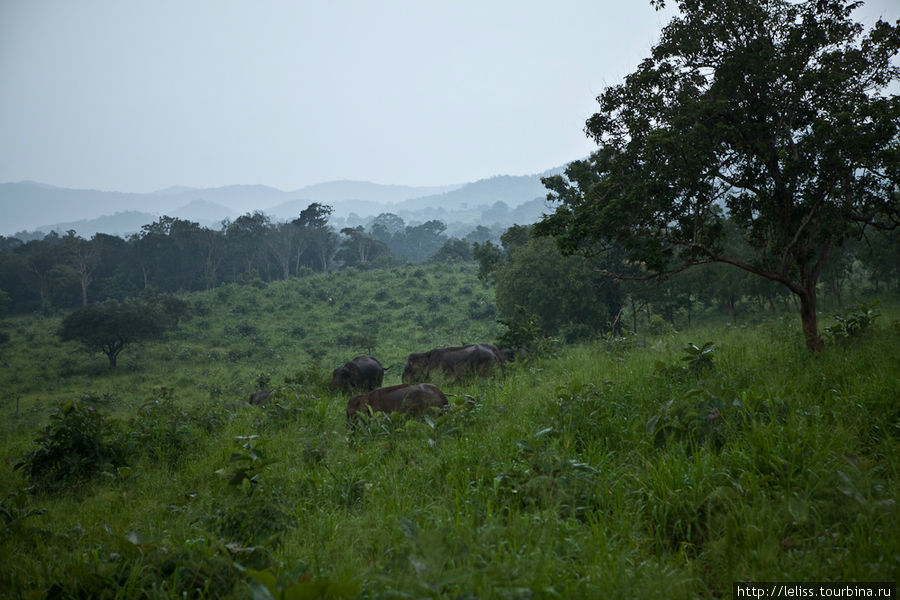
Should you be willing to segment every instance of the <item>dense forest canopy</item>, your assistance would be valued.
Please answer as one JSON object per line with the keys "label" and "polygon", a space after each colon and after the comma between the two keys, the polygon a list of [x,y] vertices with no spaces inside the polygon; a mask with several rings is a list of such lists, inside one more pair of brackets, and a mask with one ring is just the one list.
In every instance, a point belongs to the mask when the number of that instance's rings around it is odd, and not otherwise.
{"label": "dense forest canopy", "polygon": [[347,227],[338,232],[330,224],[331,206],[313,202],[293,220],[278,222],[261,212],[249,213],[223,223],[220,229],[205,228],[192,221],[166,216],[142,227],[141,232],[126,239],[98,232],[89,241],[70,231],[63,235],[53,232],[39,239],[0,238],[0,289],[6,293],[10,312],[46,311],[81,306],[108,299],[124,300],[150,290],[170,293],[210,289],[224,283],[282,280],[307,273],[324,272],[346,267],[369,268],[430,260],[454,260],[471,258],[470,244],[498,238],[500,232],[478,225],[463,239],[447,237],[447,226],[438,219],[410,225],[397,215],[385,213],[371,220],[368,226]]}

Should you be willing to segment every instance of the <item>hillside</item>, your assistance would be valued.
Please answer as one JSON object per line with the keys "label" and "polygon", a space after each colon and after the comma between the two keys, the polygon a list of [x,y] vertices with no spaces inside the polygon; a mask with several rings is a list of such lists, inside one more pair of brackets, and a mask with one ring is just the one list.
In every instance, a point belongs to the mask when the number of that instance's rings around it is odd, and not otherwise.
{"label": "hillside", "polygon": [[547,191],[540,180],[540,175],[529,176],[498,176],[467,184],[457,189],[443,193],[408,200],[398,203],[397,210],[416,211],[425,208],[458,208],[462,209],[484,205],[488,207],[499,201],[513,208],[537,198],[545,199]]}
{"label": "hillside", "polygon": [[0,184],[0,212],[3,216],[1,235],[9,236],[19,231],[43,228],[48,231],[56,223],[76,222],[122,212],[135,211],[152,213],[170,211],[179,205],[164,197],[155,198],[147,195],[105,191],[64,189],[31,182]]}
{"label": "hillside", "polygon": [[[327,389],[331,369],[358,353],[371,352],[389,367],[385,386],[397,382],[407,353],[445,344],[496,339],[491,290],[476,279],[473,267],[439,265],[313,275],[265,285],[230,286],[186,296],[194,314],[163,340],[127,348],[116,370],[55,337],[60,317],[14,317],[3,324],[11,342],[3,347],[0,487],[4,532],[0,565],[0,590],[11,596],[201,598],[284,597],[669,598],[728,598],[734,581],[891,581],[895,576],[900,544],[894,531],[899,487],[895,358],[900,352],[897,306],[887,306],[873,330],[812,355],[803,348],[795,317],[729,326],[706,326],[660,336],[610,338],[576,346],[547,345],[544,353],[520,359],[492,378],[438,382],[452,397],[449,411],[420,418],[374,418],[348,430],[345,417],[346,398]],[[68,483],[60,492],[29,484],[26,473],[61,455],[52,480]],[[276,393],[265,406],[246,405],[247,395],[263,385]],[[689,352],[687,342],[715,342],[704,356]]]}
{"label": "hillside", "polygon": [[[257,373],[267,372],[275,382],[315,364],[328,372],[363,351],[377,354],[385,364],[400,365],[409,353],[437,346],[495,340],[497,332],[493,290],[477,279],[475,263],[455,265],[398,267],[388,270],[359,271],[352,268],[335,273],[311,275],[256,287],[231,284],[188,296],[196,316],[182,325],[165,343],[151,343],[122,353],[123,371],[141,371],[145,389],[161,385],[185,388],[183,393],[200,401],[210,396],[234,403],[255,389]],[[0,384],[23,395],[34,394],[50,404],[85,385],[98,391],[107,383],[118,386],[120,377],[94,379],[106,373],[103,360],[72,350],[42,358],[42,353],[57,345],[51,329],[40,333],[26,329],[24,323],[38,324],[26,319],[13,321],[12,345],[18,349],[13,360],[0,376]],[[215,372],[216,393],[207,393],[197,374],[198,363],[187,357],[202,358],[205,373]],[[28,336],[41,335],[41,344],[28,344]],[[151,375],[155,365],[169,365]]]}

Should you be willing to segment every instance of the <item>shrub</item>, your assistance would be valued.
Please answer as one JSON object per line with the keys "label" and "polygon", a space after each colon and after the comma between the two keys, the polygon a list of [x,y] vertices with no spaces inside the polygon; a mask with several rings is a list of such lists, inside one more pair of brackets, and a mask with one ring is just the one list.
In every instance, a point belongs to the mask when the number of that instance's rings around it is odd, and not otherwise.
{"label": "shrub", "polygon": [[483,300],[470,300],[468,307],[468,314],[471,319],[476,320],[485,320],[494,318],[496,314],[496,309],[493,303],[488,302],[482,299]]}
{"label": "shrub", "polygon": [[516,306],[516,310],[520,316],[516,319],[500,319],[498,322],[506,328],[497,341],[498,345],[508,348],[534,348],[540,338],[541,332],[541,327],[537,317],[520,306]]}
{"label": "shrub", "polygon": [[870,303],[858,305],[855,312],[834,316],[836,323],[829,327],[825,327],[825,331],[832,340],[845,340],[858,338],[870,331],[876,319],[880,314],[875,310],[879,302],[875,301]]}
{"label": "shrub", "polygon": [[226,327],[225,331],[226,335],[241,337],[250,337],[259,335],[260,331],[258,327],[246,321],[241,321],[233,327]]}
{"label": "shrub", "polygon": [[673,325],[667,321],[660,315],[654,313],[650,318],[648,323],[644,329],[649,335],[661,337],[675,333],[675,329]]}
{"label": "shrub", "polygon": [[364,331],[345,334],[338,337],[336,341],[339,346],[352,349],[357,349],[369,354],[371,354],[374,349],[378,344],[376,335],[368,331]]}
{"label": "shrub", "polygon": [[699,376],[714,369],[713,359],[716,348],[714,342],[706,342],[702,346],[698,346],[692,342],[686,345],[683,349],[684,354],[680,360],[687,365],[681,367],[674,365],[667,365],[661,361],[657,361],[655,365],[656,372],[664,376],[673,378],[677,380],[683,380],[690,376]]}
{"label": "shrub", "polygon": [[[285,377],[285,385],[288,390],[302,391],[314,394],[322,394],[330,392],[331,376],[331,371],[323,370],[318,360],[314,358],[293,374]],[[312,348],[308,353],[313,354]]]}
{"label": "shrub", "polygon": [[706,342],[702,347],[698,347],[695,343],[688,343],[683,350],[685,353],[681,360],[687,363],[687,370],[693,373],[701,373],[713,369],[713,358],[716,347],[713,342]]}
{"label": "shrub", "polygon": [[494,476],[493,488],[502,504],[508,507],[517,507],[524,510],[553,510],[564,518],[573,517],[581,519],[597,508],[599,485],[598,471],[588,463],[562,455],[552,442],[555,436],[553,427],[540,430],[517,443],[518,452],[510,468]]}
{"label": "shrub", "polygon": [[114,423],[108,420],[93,407],[76,402],[57,408],[51,416],[51,423],[41,432],[41,436],[36,440],[38,447],[24,455],[22,461],[15,465],[15,469],[21,469],[35,491],[44,492],[57,492],[81,485],[102,472],[108,472],[125,465],[125,452]]}

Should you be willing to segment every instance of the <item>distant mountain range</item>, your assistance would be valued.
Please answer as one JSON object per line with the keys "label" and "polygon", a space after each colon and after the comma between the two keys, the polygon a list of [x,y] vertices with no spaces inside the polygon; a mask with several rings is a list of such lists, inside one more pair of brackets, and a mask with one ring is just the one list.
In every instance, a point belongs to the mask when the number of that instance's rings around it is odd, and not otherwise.
{"label": "distant mountain range", "polygon": [[140,231],[141,226],[153,222],[163,215],[195,221],[207,227],[218,228],[224,219],[232,219],[249,212],[262,211],[276,221],[294,218],[313,201],[333,206],[332,220],[336,226],[355,225],[379,214],[388,212],[397,214],[409,223],[433,219],[462,223],[490,225],[518,217],[518,223],[532,222],[539,217],[547,191],[541,183],[541,177],[561,172],[563,167],[535,175],[517,176],[499,176],[459,185],[423,187],[378,184],[358,181],[331,181],[288,192],[261,185],[239,185],[205,189],[173,187],[146,194],[60,188],[34,182],[0,183],[0,235],[9,236],[24,232],[76,231],[79,236],[87,238],[98,232],[124,236]]}

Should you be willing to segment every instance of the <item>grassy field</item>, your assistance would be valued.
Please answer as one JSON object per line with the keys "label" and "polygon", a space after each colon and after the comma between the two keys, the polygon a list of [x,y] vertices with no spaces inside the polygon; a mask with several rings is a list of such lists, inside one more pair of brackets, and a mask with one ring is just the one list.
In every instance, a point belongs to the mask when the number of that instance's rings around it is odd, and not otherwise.
{"label": "grassy field", "polygon": [[[872,331],[809,355],[793,315],[754,325],[698,328],[655,338],[631,338],[565,347],[516,363],[492,379],[439,383],[454,399],[450,413],[418,419],[376,419],[349,432],[343,416],[347,398],[327,391],[331,369],[360,352],[370,352],[391,367],[384,385],[397,383],[406,354],[436,346],[496,339],[492,292],[475,279],[472,268],[441,266],[315,276],[258,287],[228,287],[189,297],[198,313],[163,341],[126,349],[113,373],[102,356],[89,356],[55,340],[58,319],[16,318],[6,322],[12,343],[4,351],[0,491],[3,497],[0,546],[0,594],[8,597],[173,598],[177,597],[394,598],[660,598],[730,597],[733,581],[896,581],[900,565],[897,506],[900,429],[900,329],[896,307],[885,306]],[[251,407],[243,401],[260,386],[277,390],[274,403]],[[55,452],[68,456],[48,477],[35,467]],[[716,344],[706,356],[684,350],[688,342]],[[80,446],[76,432],[94,434]]]}

